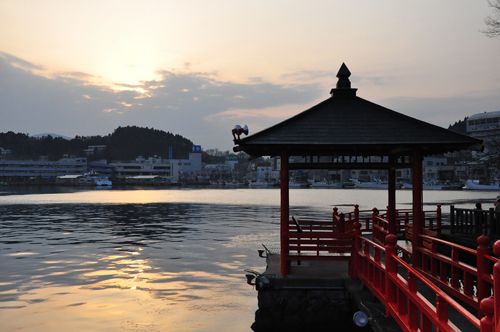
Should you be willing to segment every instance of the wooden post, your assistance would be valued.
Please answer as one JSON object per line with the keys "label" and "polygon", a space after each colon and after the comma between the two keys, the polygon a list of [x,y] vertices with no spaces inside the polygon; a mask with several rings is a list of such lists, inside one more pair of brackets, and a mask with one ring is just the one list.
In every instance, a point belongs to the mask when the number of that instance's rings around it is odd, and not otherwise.
{"label": "wooden post", "polygon": [[[500,262],[494,263],[493,274],[493,283],[494,291],[493,289],[494,297],[494,314],[495,332],[500,332]],[[493,251],[496,256],[500,258],[500,239],[494,243],[493,247]]]}
{"label": "wooden post", "polygon": [[495,225],[496,221],[496,217],[495,213],[494,208],[490,208],[489,210],[488,219],[488,224],[486,232],[486,235],[491,238],[494,236],[494,231],[496,227]]}
{"label": "wooden post", "polygon": [[415,149],[413,157],[413,181],[412,198],[413,224],[412,247],[413,266],[418,269],[422,267],[421,254],[418,249],[422,246],[422,241],[421,237],[423,224],[422,219],[423,193],[423,183],[422,179],[423,173],[422,165],[423,159],[420,149]]}
{"label": "wooden post", "polygon": [[451,234],[454,234],[455,232],[455,209],[453,205],[451,205],[450,208],[450,230]]}
{"label": "wooden post", "polygon": [[493,297],[489,297],[484,299],[480,302],[480,310],[484,315],[484,316],[480,321],[480,331],[483,332],[494,332],[494,302]]}
{"label": "wooden post", "polygon": [[[397,274],[398,270],[396,260],[393,258],[397,256],[397,249],[396,245],[397,241],[397,236],[393,234],[390,234],[385,237],[385,255],[386,273],[385,277],[386,293],[386,299],[388,304],[392,304],[396,303],[397,299],[397,286],[390,279],[389,274]],[[391,317],[390,312],[386,308],[386,317]]]}
{"label": "wooden post", "polygon": [[360,269],[359,262],[359,253],[361,250],[361,225],[359,222],[355,222],[353,226],[353,237],[352,241],[353,241],[352,245],[351,258],[349,262],[349,269],[348,267],[350,277],[354,279],[358,279],[359,267]]}
{"label": "wooden post", "polygon": [[442,217],[441,204],[438,204],[437,207],[437,211],[436,230],[437,234],[440,235],[442,230],[442,226],[441,228],[442,222]]}
{"label": "wooden post", "polygon": [[280,247],[281,251],[280,255],[280,265],[281,273],[284,277],[290,273],[291,266],[291,262],[286,259],[288,255],[288,249],[289,243],[288,239],[289,235],[288,233],[289,225],[289,156],[287,151],[283,150],[281,154],[281,172],[280,177],[281,185],[280,183],[281,204],[280,227]]}
{"label": "wooden post", "polygon": [[346,232],[345,217],[344,213],[340,213],[339,216],[339,223],[338,232],[342,234]]}
{"label": "wooden post", "polygon": [[[396,226],[396,171],[393,167],[388,170],[388,224],[389,222],[388,229],[389,234],[397,234],[398,230]],[[395,163],[395,157],[391,155],[389,157],[389,163]]]}
{"label": "wooden post", "polygon": [[[487,282],[482,278],[489,274],[490,272],[491,265],[488,266],[488,260],[484,257],[490,254],[489,246],[490,240],[486,235],[482,235],[477,238],[478,247],[477,248],[477,271],[478,275],[477,280],[477,294],[478,302],[480,302],[491,295],[491,288]],[[478,317],[481,318],[483,314],[481,310],[479,310]]]}

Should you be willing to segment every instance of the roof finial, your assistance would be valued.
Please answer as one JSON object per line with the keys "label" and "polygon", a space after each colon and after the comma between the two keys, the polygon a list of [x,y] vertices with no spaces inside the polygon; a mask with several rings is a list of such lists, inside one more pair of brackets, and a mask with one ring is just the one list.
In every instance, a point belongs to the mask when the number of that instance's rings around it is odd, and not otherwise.
{"label": "roof finial", "polygon": [[351,89],[351,83],[349,79],[351,73],[345,64],[343,62],[336,76],[338,79],[336,86],[336,88],[332,89],[330,93],[331,93],[332,97],[341,98],[348,98],[355,97],[357,89]]}
{"label": "roof finial", "polygon": [[351,87],[351,83],[349,79],[351,73],[345,64],[346,63],[342,63],[342,65],[339,70],[336,76],[339,79],[336,86],[337,89],[342,88],[346,88],[350,89]]}

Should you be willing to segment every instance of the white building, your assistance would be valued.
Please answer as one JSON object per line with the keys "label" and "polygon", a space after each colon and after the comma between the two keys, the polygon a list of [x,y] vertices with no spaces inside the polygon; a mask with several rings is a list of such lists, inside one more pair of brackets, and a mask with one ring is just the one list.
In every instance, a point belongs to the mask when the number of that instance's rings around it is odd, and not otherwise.
{"label": "white building", "polygon": [[467,134],[473,137],[485,140],[500,139],[500,111],[496,112],[487,112],[475,114],[470,117],[469,118],[466,123],[466,128]]}
{"label": "white building", "polygon": [[30,161],[24,160],[22,161],[0,160],[0,180],[11,182],[20,182],[32,180],[55,180],[59,176],[74,174],[81,174],[87,172],[87,158],[64,158],[58,161],[46,161],[48,160]]}
{"label": "white building", "polygon": [[163,159],[160,157],[151,157],[146,159],[140,156],[136,160],[124,162],[114,162],[110,164],[114,166],[114,179],[125,179],[130,177],[145,176],[159,176],[164,179],[174,182],[178,181],[178,166],[176,161],[167,159]]}
{"label": "white building", "polygon": [[[140,156],[135,161],[121,162],[114,162],[110,164],[114,166],[114,179],[124,179],[132,177],[140,177],[149,176],[157,179],[159,177],[166,182],[178,182],[180,173],[188,173],[200,171],[202,166],[201,161],[201,152],[191,152],[189,155],[189,159],[164,159],[156,156],[146,159]],[[196,146],[193,146],[193,151],[197,150]]]}

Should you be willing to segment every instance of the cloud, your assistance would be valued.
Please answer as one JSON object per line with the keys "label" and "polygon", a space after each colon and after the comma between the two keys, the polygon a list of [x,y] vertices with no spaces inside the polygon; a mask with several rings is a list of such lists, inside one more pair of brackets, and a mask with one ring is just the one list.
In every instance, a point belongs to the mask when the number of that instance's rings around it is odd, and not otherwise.
{"label": "cloud", "polygon": [[[246,117],[260,119],[266,124],[265,118],[276,120],[276,112],[265,111],[289,105],[308,105],[320,96],[320,86],[316,84],[279,85],[256,79],[247,84],[236,83],[214,79],[213,73],[191,72],[176,73],[164,70],[159,72],[159,79],[142,81],[135,85],[117,84],[114,89],[108,86],[97,85],[91,81],[93,76],[81,72],[65,73],[49,78],[34,73],[32,69],[44,69],[5,53],[0,53],[0,111],[2,118],[0,125],[0,132],[10,131],[34,134],[41,132],[53,132],[72,137],[76,135],[106,135],[119,126],[134,125],[148,127],[172,132],[186,137],[207,148],[230,148],[232,141],[230,131],[235,124],[232,112],[237,112],[239,120]],[[221,124],[228,133],[223,132]]]}
{"label": "cloud", "polygon": [[35,70],[33,69],[39,70],[43,70],[44,68],[33,64],[24,60],[4,52],[0,51],[0,57],[2,57],[6,63],[11,65],[15,67],[22,68],[26,70]]}
{"label": "cloud", "polygon": [[[78,135],[107,135],[119,126],[133,125],[158,129],[181,135],[206,148],[231,149],[232,143],[231,129],[237,124],[247,124],[252,134],[302,111],[329,97],[329,88],[324,83],[327,77],[333,81],[331,73],[302,71],[288,74],[288,81],[295,84],[274,84],[257,77],[248,78],[245,84],[219,80],[214,73],[160,70],[157,79],[140,81],[137,85],[116,84],[112,87],[93,83],[94,76],[79,72],[65,73],[49,78],[39,75],[43,68],[6,53],[0,53],[0,132],[12,131],[32,134],[51,132],[71,137]],[[495,91],[478,95],[464,95],[440,98],[397,97],[373,101],[383,106],[421,120],[445,127],[473,114],[500,110],[500,98]],[[370,86],[382,84],[390,78],[367,74],[360,76],[358,81]]]}

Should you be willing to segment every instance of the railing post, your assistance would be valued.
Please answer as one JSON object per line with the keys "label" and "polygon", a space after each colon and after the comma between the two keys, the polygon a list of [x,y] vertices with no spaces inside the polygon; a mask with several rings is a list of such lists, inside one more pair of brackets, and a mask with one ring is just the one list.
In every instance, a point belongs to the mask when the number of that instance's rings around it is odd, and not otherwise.
{"label": "railing post", "polygon": [[491,238],[493,238],[495,227],[495,213],[494,208],[490,208],[489,211],[488,220],[488,224],[486,232],[486,235]]}
{"label": "railing post", "polygon": [[[395,283],[391,281],[390,276],[392,274],[397,274],[397,261],[394,259],[397,255],[397,249],[396,245],[397,241],[397,236],[393,234],[390,234],[385,237],[386,246],[385,244],[385,252],[386,274],[385,276],[386,280],[386,297],[387,303],[394,304],[397,300],[397,287]],[[391,317],[390,312],[386,308],[386,317]],[[386,307],[389,308],[389,306]]]}
{"label": "railing post", "polygon": [[480,311],[485,315],[481,318],[480,323],[480,331],[483,332],[494,332],[494,302],[493,297],[489,297],[484,299],[480,302]]}
{"label": "railing post", "polygon": [[333,208],[333,213],[332,218],[333,222],[337,221],[338,213],[338,208],[336,207]]}
{"label": "railing post", "polygon": [[345,217],[344,213],[340,213],[339,216],[339,233],[345,233],[346,229],[345,221]]}
{"label": "railing post", "polygon": [[[485,281],[484,276],[490,273],[488,262],[485,256],[490,254],[489,246],[490,240],[486,235],[482,235],[477,238],[478,247],[477,248],[477,294],[478,302],[480,302],[491,295],[491,288],[487,282]],[[481,309],[478,314],[480,319],[482,316]]]}
{"label": "railing post", "polygon": [[453,205],[451,205],[450,208],[450,231],[452,235],[455,231],[455,209]]}
{"label": "railing post", "polygon": [[354,206],[354,220],[352,222],[353,224],[359,222],[359,205],[357,204],[355,205]]}
{"label": "railing post", "polygon": [[377,215],[378,217],[379,212],[377,208],[373,208],[372,211],[372,223],[371,227],[372,231],[372,236],[373,240],[379,240],[378,237],[378,226],[376,227],[377,222],[376,219]]}
{"label": "railing post", "polygon": [[353,226],[353,237],[352,242],[353,240],[351,255],[351,259],[349,262],[349,274],[351,278],[358,279],[358,275],[359,271],[358,270],[360,262],[359,253],[361,250],[361,225],[359,222],[355,222]]}
{"label": "railing post", "polygon": [[[494,286],[493,284],[494,291],[493,289],[494,299],[494,314],[495,332],[500,332],[500,262],[494,263],[493,272],[493,280]],[[496,256],[500,258],[500,239],[493,244],[493,250]]]}
{"label": "railing post", "polygon": [[439,236],[441,233],[441,227],[442,217],[441,204],[438,204],[437,206],[437,210],[436,215],[437,213],[436,221],[437,225],[436,226],[436,231]]}

